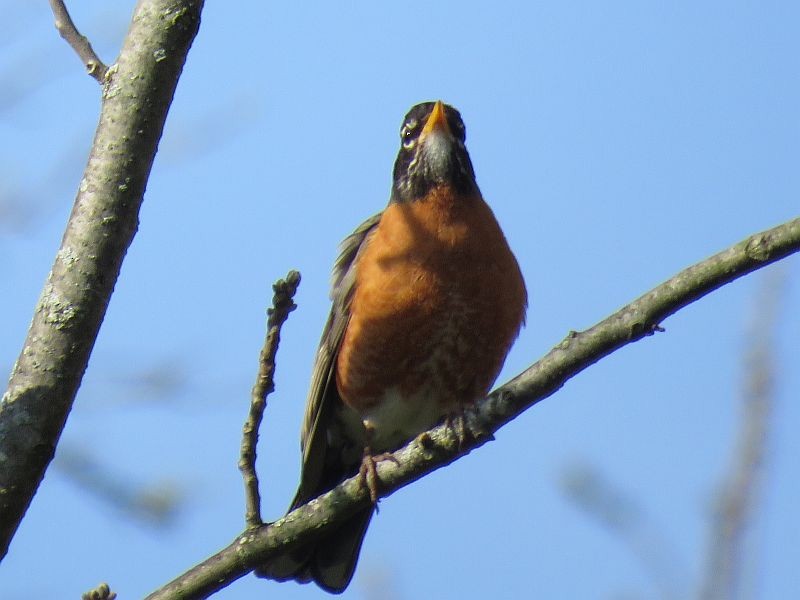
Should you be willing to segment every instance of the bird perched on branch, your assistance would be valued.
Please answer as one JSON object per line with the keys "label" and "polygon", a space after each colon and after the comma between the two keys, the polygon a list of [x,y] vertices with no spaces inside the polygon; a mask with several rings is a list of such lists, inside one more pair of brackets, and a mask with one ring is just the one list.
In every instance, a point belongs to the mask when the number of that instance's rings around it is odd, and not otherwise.
{"label": "bird perched on branch", "polygon": [[464,409],[488,393],[525,318],[527,295],[520,269],[493,214],[480,193],[465,143],[465,128],[458,110],[439,101],[417,104],[406,115],[400,132],[401,146],[394,166],[393,183],[388,208],[364,222],[344,242],[333,272],[332,309],[318,349],[301,436],[303,460],[301,482],[291,509],[299,507],[360,471],[374,504],[342,523],[327,535],[267,564],[257,574],[280,580],[315,581],[322,589],[339,594],[349,585],[380,488],[374,463],[441,420],[462,415]]}

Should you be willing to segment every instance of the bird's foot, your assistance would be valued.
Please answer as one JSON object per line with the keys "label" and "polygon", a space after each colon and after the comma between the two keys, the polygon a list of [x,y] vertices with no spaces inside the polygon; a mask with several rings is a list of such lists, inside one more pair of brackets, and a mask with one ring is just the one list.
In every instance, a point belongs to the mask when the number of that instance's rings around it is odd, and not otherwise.
{"label": "bird's foot", "polygon": [[[490,430],[478,417],[472,410],[473,405],[459,407],[446,415],[444,422],[445,427],[455,436],[459,451],[463,451],[480,439],[486,438],[490,439],[493,437]],[[471,415],[466,415],[469,410]]]}
{"label": "bird's foot", "polygon": [[447,414],[444,423],[445,427],[455,436],[459,451],[463,450],[470,442],[474,441],[474,436],[468,426],[464,406],[459,408]]}
{"label": "bird's foot", "polygon": [[363,482],[364,486],[368,489],[371,501],[377,507],[380,480],[377,471],[377,463],[384,461],[390,461],[399,464],[399,463],[392,453],[386,452],[373,455],[369,448],[365,448],[364,454],[359,471],[359,474]]}

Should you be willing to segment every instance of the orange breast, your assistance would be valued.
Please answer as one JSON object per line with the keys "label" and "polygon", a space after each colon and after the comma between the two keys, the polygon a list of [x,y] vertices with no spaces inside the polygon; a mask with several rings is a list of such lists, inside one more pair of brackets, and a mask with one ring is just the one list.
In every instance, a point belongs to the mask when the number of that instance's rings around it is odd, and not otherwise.
{"label": "orange breast", "polygon": [[[425,200],[389,205],[355,265],[357,282],[351,306],[351,317],[337,360],[337,387],[344,402],[366,418],[384,402],[411,402],[425,405],[406,408],[429,413],[434,421],[462,404],[472,402],[488,392],[524,319],[527,297],[522,275],[490,208],[480,197],[455,197],[448,189],[436,188]],[[434,422],[415,425],[411,429],[426,428]]]}

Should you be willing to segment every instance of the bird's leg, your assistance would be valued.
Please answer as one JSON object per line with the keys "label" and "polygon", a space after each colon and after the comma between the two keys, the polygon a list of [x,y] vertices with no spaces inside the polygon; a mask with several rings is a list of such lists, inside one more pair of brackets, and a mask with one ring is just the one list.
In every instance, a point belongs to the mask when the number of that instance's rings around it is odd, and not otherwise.
{"label": "bird's leg", "polygon": [[380,482],[377,472],[377,463],[387,460],[399,464],[397,460],[392,453],[386,452],[373,455],[371,447],[373,435],[373,427],[365,422],[366,440],[363,456],[359,471],[359,474],[365,486],[368,489],[372,503],[377,506],[378,498],[378,486]]}

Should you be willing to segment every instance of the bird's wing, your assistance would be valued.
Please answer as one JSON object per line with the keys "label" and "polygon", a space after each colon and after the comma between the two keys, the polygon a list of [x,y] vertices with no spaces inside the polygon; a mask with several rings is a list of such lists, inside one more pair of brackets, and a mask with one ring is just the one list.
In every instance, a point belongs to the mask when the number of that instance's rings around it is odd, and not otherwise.
{"label": "bird's wing", "polygon": [[331,294],[332,308],[321,339],[315,360],[301,433],[301,446],[303,458],[303,471],[300,486],[292,507],[298,506],[315,497],[324,490],[319,489],[322,480],[329,478],[322,472],[330,458],[325,456],[328,449],[327,428],[332,410],[338,397],[335,380],[335,362],[350,316],[350,305],[355,285],[355,268],[359,254],[381,219],[382,212],[369,218],[342,242],[339,256],[333,268]]}

